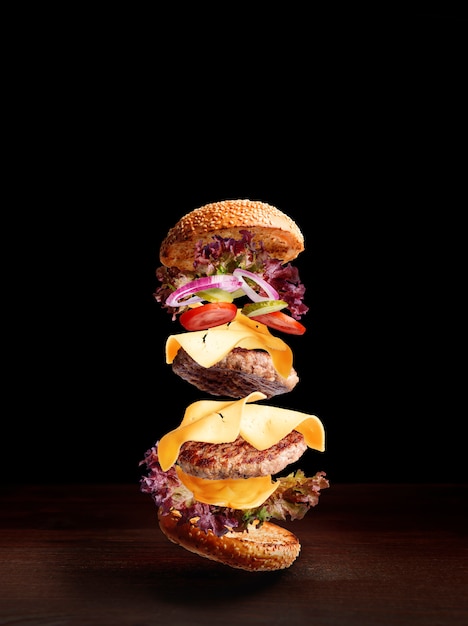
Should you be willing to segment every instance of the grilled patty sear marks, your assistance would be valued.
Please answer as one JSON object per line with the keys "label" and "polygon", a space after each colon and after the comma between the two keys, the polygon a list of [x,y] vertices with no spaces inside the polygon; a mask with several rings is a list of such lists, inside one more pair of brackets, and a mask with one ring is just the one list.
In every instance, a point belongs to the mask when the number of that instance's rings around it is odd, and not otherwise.
{"label": "grilled patty sear marks", "polygon": [[239,436],[234,442],[215,444],[192,441],[184,443],[179,454],[178,463],[184,472],[202,478],[210,479],[247,478],[278,473],[288,465],[298,460],[307,449],[307,445],[302,434],[294,430],[276,444],[262,451],[258,450]]}

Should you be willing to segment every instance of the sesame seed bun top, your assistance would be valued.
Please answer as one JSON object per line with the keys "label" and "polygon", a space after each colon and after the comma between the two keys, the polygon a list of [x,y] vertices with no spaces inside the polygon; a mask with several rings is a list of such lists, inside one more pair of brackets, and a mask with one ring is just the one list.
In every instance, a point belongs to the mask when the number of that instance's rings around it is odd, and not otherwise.
{"label": "sesame seed bun top", "polygon": [[264,202],[242,199],[238,200],[226,200],[207,204],[184,215],[169,231],[160,248],[160,260],[163,265],[189,271],[193,270],[194,252],[196,244],[200,241],[211,244],[214,234],[222,237],[240,239],[240,230],[247,230],[252,233],[253,239],[258,245],[261,241],[272,258],[279,259],[285,263],[297,257],[304,249],[304,238],[297,224],[287,215],[275,207]]}

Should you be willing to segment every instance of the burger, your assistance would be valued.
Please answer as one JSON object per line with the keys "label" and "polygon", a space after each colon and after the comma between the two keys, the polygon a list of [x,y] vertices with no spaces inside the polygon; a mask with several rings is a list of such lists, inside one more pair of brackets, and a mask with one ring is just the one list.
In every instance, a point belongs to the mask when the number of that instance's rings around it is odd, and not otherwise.
{"label": "burger", "polygon": [[180,426],[163,436],[144,456],[148,474],[141,482],[142,491],[151,495],[157,507],[159,526],[168,539],[194,553],[232,567],[252,571],[270,571],[287,568],[296,560],[301,548],[299,540],[292,532],[270,520],[302,519],[311,507],[317,505],[321,489],[329,486],[323,471],[309,478],[301,470],[273,479],[274,475],[299,459],[308,447],[320,451],[324,451],[324,430],[321,421],[315,416],[260,403],[266,397],[258,391],[240,400],[200,401],[189,405]]}
{"label": "burger", "polygon": [[171,336],[166,345],[166,359],[176,374],[201,390],[211,394],[240,398],[253,391],[262,391],[268,397],[292,391],[300,379],[293,366],[292,351],[282,338],[273,336],[269,328],[284,334],[302,335],[306,328],[299,320],[309,309],[304,303],[305,288],[300,279],[298,270],[290,262],[304,250],[304,237],[294,221],[276,208],[265,203],[246,200],[232,200],[209,204],[194,210],[182,217],[168,233],[160,246],[160,259],[163,265],[155,271],[160,285],[153,296],[187,332]]}
{"label": "burger", "polygon": [[318,416],[271,405],[268,401],[273,396],[292,391],[299,380],[293,365],[292,350],[279,335],[302,335],[306,329],[299,319],[309,310],[303,301],[305,289],[292,262],[304,248],[304,237],[293,220],[277,208],[262,202],[246,200],[228,200],[205,205],[186,214],[169,230],[160,247],[161,266],[155,271],[160,284],[153,296],[184,329],[169,336],[166,342],[166,361],[179,377],[215,398],[204,399],[188,405],[178,427],[162,436],[145,454],[141,463],[147,470],[141,481],[141,490],[151,496],[157,508],[159,527],[169,540],[198,555],[231,567],[251,571],[273,571],[291,566],[300,553],[300,541],[281,521],[301,519],[318,502],[321,490],[330,486],[324,471],[307,478],[302,470],[285,473],[287,467],[298,462],[308,448],[322,453],[325,449],[325,430]]}

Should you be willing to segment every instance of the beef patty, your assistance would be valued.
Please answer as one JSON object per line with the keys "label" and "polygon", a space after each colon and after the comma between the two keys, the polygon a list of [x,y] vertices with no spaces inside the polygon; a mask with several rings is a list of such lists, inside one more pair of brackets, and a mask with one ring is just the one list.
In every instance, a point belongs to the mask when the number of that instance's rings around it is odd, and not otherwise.
{"label": "beef patty", "polygon": [[208,479],[245,478],[275,474],[300,458],[307,448],[303,435],[294,430],[276,444],[262,451],[258,450],[239,436],[234,442],[215,444],[192,441],[184,443],[179,454],[178,463],[184,472],[199,477]]}
{"label": "beef patty", "polygon": [[211,367],[207,368],[201,366],[189,356],[187,352],[180,348],[172,363],[173,372],[199,389],[212,395],[236,398],[244,397],[254,391],[259,391],[265,394],[267,398],[289,392],[295,387],[299,380],[296,371],[292,368],[288,378],[282,378],[276,371],[268,352],[261,350],[251,350],[240,348],[234,348],[228,355]]}

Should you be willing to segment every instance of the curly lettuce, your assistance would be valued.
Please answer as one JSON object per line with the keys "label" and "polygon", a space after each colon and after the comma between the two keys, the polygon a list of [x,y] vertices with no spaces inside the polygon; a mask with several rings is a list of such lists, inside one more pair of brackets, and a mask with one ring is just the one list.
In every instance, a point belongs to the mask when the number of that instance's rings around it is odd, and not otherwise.
{"label": "curly lettuce", "polygon": [[[300,279],[298,270],[291,263],[283,264],[280,260],[271,258],[261,243],[256,246],[249,231],[243,229],[241,239],[223,238],[215,234],[211,243],[205,244],[201,241],[196,244],[194,258],[193,271],[181,271],[175,267],[160,266],[156,270],[156,277],[161,284],[155,291],[153,295],[154,299],[171,314],[173,320],[188,308],[184,306],[176,308],[167,306],[166,301],[170,294],[180,287],[198,278],[218,274],[231,274],[237,268],[241,268],[257,274],[275,288],[279,295],[280,299],[285,301],[293,318],[299,320],[309,309],[304,303],[305,288]],[[252,281],[252,289],[258,289],[258,285]]]}
{"label": "curly lettuce", "polygon": [[259,526],[270,519],[283,520],[290,520],[302,519],[310,509],[318,504],[321,490],[330,487],[324,471],[318,472],[312,477],[306,477],[301,469],[286,476],[277,478],[278,487],[268,499],[258,508],[246,510],[240,510],[197,502],[192,493],[181,483],[173,466],[165,473],[158,462],[157,444],[147,451],[140,465],[146,465],[147,475],[142,478],[140,484],[141,491],[150,495],[162,514],[167,514],[175,508],[180,514],[179,523],[191,521],[205,531],[210,530],[219,537],[230,531],[242,531],[252,524]]}

